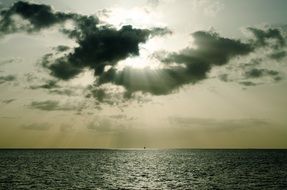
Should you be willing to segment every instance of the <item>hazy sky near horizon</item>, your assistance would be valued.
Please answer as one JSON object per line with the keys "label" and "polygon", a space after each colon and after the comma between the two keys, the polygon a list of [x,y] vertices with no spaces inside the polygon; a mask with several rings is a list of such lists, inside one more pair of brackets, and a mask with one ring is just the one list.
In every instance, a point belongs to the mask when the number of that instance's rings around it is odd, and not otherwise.
{"label": "hazy sky near horizon", "polygon": [[156,148],[287,148],[287,120],[286,116],[287,98],[287,46],[286,42],[287,32],[286,14],[287,0],[241,0],[123,0],[119,1],[113,0],[45,0],[22,1],[0,0],[0,147],[64,147],[121,148],[151,147]]}

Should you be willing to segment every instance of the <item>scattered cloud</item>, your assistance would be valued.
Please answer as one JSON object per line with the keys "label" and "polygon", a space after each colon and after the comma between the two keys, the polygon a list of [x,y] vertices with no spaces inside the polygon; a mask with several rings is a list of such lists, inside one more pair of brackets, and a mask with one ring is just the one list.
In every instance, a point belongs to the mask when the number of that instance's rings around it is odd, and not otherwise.
{"label": "scattered cloud", "polygon": [[255,83],[250,81],[240,81],[239,84],[246,86],[257,86],[258,84],[259,83]]}
{"label": "scattered cloud", "polygon": [[269,55],[270,58],[275,60],[279,61],[286,57],[287,55],[286,51],[278,51],[276,52],[275,52]]}
{"label": "scattered cloud", "polygon": [[59,88],[59,85],[57,85],[57,81],[55,80],[48,80],[45,84],[33,86],[29,87],[32,89],[37,89],[41,88],[46,89],[50,89]]}
{"label": "scattered cloud", "polygon": [[270,76],[275,77],[279,75],[279,72],[277,71],[270,70],[264,69],[260,69],[254,68],[250,70],[248,70],[245,74],[245,76],[248,78],[257,78],[265,76]]}
{"label": "scattered cloud", "polygon": [[15,101],[17,99],[5,99],[7,100],[2,100],[2,103],[7,104],[9,104]]}
{"label": "scattered cloud", "polygon": [[42,131],[46,131],[50,129],[51,125],[47,123],[31,123],[33,124],[28,124],[22,125],[19,127],[25,130],[29,130]]}
{"label": "scattered cloud", "polygon": [[284,47],[286,45],[286,41],[281,33],[281,32],[279,29],[275,28],[271,28],[265,29],[267,30],[252,27],[248,27],[247,30],[251,32],[255,37],[254,45],[257,47],[261,47],[269,45],[276,49]]}
{"label": "scattered cloud", "polygon": [[29,106],[30,108],[35,109],[46,111],[77,111],[78,109],[78,107],[70,104],[61,104],[59,103],[61,102],[52,100],[49,100],[45,101],[33,101]]}
{"label": "scattered cloud", "polygon": [[16,80],[16,76],[12,75],[7,75],[5,76],[0,76],[0,85],[6,83],[7,82],[11,82]]}

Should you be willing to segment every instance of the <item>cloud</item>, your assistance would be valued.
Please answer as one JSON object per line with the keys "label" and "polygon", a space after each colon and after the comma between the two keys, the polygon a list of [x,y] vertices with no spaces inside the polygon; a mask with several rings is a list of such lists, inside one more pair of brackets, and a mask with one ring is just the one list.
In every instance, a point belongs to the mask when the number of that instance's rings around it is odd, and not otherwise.
{"label": "cloud", "polygon": [[17,61],[21,61],[18,59],[7,59],[9,60],[4,60],[0,61],[0,66],[5,66],[3,65],[11,64]]}
{"label": "cloud", "polygon": [[57,85],[57,81],[55,80],[48,80],[45,84],[33,86],[29,87],[32,89],[37,89],[41,88],[46,89],[51,89],[58,88],[61,86]]}
{"label": "cloud", "polygon": [[245,76],[248,78],[257,78],[265,76],[270,76],[275,77],[279,75],[279,72],[277,71],[270,70],[264,69],[260,69],[255,68],[251,69],[247,71],[246,70]]}
{"label": "cloud", "polygon": [[[192,76],[187,73],[186,69],[179,66],[175,68],[170,68],[154,70],[149,68],[141,69],[126,67],[123,70],[119,71],[112,69],[100,76],[98,80],[98,86],[106,83],[110,83],[121,86],[125,87],[128,95],[135,92],[140,91],[146,93],[150,93],[156,95],[163,95],[168,94],[179,87],[184,84],[191,83],[192,80],[196,81],[203,76],[195,75],[197,76]],[[194,70],[200,69],[201,65],[194,65],[200,67]]]}
{"label": "cloud", "polygon": [[[40,30],[46,28],[50,27],[56,24],[62,23],[69,19],[74,19],[76,15],[58,12],[54,12],[51,7],[47,5],[37,4],[27,3],[29,2],[18,1],[12,5],[9,9],[3,10],[0,13],[2,19],[0,21],[0,32],[3,34],[7,34],[24,31],[29,32],[35,32]],[[19,20],[16,16],[20,16]]]}
{"label": "cloud", "polygon": [[0,84],[3,84],[7,82],[15,81],[16,80],[16,76],[12,75],[8,75],[6,76],[0,76]]}
{"label": "cloud", "polygon": [[245,86],[256,86],[259,84],[257,83],[252,82],[250,81],[242,81],[238,83]]}
{"label": "cloud", "polygon": [[[117,85],[124,86],[128,93],[132,93],[137,91],[146,92],[156,95],[163,95],[171,93],[180,87],[186,84],[194,84],[206,78],[208,73],[213,66],[218,66],[227,64],[229,60],[237,56],[241,56],[246,55],[253,51],[252,45],[244,43],[240,41],[221,37],[217,33],[201,31],[193,33],[194,41],[196,48],[186,48],[177,53],[168,53],[162,60],[166,67],[159,69],[149,69],[151,68],[139,69],[126,67],[122,70],[118,71],[111,69],[100,76],[98,80],[98,84],[112,83]],[[177,65],[171,65],[175,63]]]}
{"label": "cloud", "polygon": [[65,104],[61,105],[59,101],[56,101],[49,100],[45,101],[34,101],[28,106],[31,108],[46,111],[77,111],[77,107],[69,104]]}
{"label": "cloud", "polygon": [[[125,88],[127,97],[131,94],[138,91],[155,95],[166,95],[174,92],[184,85],[197,83],[207,78],[210,71],[215,67],[227,65],[232,59],[244,57],[262,50],[262,48],[274,48],[274,37],[278,47],[285,46],[282,40],[282,34],[277,29],[269,29],[263,30],[260,29],[252,31],[264,34],[258,35],[244,42],[234,39],[221,37],[218,33],[207,31],[198,31],[192,34],[194,41],[194,47],[188,47],[178,52],[171,53],[167,52],[157,54],[156,58],[160,60],[163,64],[163,67],[154,69],[149,68],[139,69],[130,67],[126,67],[120,70],[113,68],[110,69],[98,77],[96,83],[99,87],[104,84],[111,83]],[[263,60],[260,58],[253,58],[249,64],[240,64],[240,69],[244,69],[243,72],[245,73],[244,80],[248,79],[266,77],[272,77],[274,82],[282,79],[279,75],[278,71],[273,70],[254,68],[260,65]],[[239,83],[246,86],[254,86],[263,82],[241,81]],[[234,80],[229,78],[227,72],[220,75],[222,81],[228,82]],[[101,93],[101,99],[105,98],[105,94]],[[249,71],[245,71],[245,67],[249,67]],[[270,43],[269,39],[273,39]]]}
{"label": "cloud", "polygon": [[[262,29],[250,27],[248,27],[247,30],[251,32],[254,36],[255,38],[254,45],[257,47],[261,47],[266,46],[271,44],[273,48],[275,48],[277,49],[286,45],[286,42],[280,30],[276,28],[269,28],[264,30]],[[273,41],[271,40],[275,40],[275,42]]]}
{"label": "cloud", "polygon": [[7,100],[2,100],[2,103],[7,104],[9,104],[15,101],[17,99],[5,99]]}
{"label": "cloud", "polygon": [[196,62],[200,62],[205,63],[209,65],[223,65],[227,63],[232,58],[239,56],[246,55],[253,51],[254,49],[251,44],[241,42],[240,40],[236,40],[222,37],[217,33],[213,32],[199,31],[192,34],[196,48],[187,48],[178,53],[174,53],[169,55],[169,57],[164,61],[171,62],[182,63],[188,66]]}
{"label": "cloud", "polygon": [[[48,93],[52,94],[63,95],[70,96],[74,96],[81,92],[82,88],[83,87],[77,86],[63,86],[63,84],[58,83],[61,81],[57,80],[53,80],[53,79],[51,80],[45,80],[43,84],[31,85],[29,88],[33,90],[42,89],[46,90]],[[40,80],[39,78],[38,80]],[[31,82],[30,80],[29,82]]]}
{"label": "cloud", "polygon": [[50,70],[52,75],[60,79],[67,80],[73,78],[83,71],[86,68],[93,69],[96,76],[100,75],[103,73],[106,66],[112,66],[117,65],[118,61],[123,60],[131,56],[139,56],[139,44],[147,41],[151,36],[168,34],[171,32],[166,28],[140,29],[133,28],[132,26],[123,26],[120,30],[110,27],[106,27],[96,28],[96,21],[91,21],[95,28],[91,29],[92,25],[89,21],[87,25],[80,26],[80,33],[75,35],[78,40],[78,46],[68,55],[57,59],[53,61],[49,61],[45,58],[42,65]]}
{"label": "cloud", "polygon": [[[55,58],[51,59],[53,54],[48,54],[43,57],[42,66],[48,69],[51,75],[59,79],[68,80],[73,78],[83,71],[85,67],[95,71],[95,75],[99,75],[103,73],[106,66],[112,66],[116,65],[118,61],[126,59],[127,57],[139,55],[139,44],[144,43],[151,37],[171,34],[171,31],[167,28],[162,28],[158,27],[147,29],[137,29],[130,25],[124,26],[120,29],[116,29],[109,25],[99,25],[99,19],[94,16],[88,16],[72,13],[56,12],[49,5],[36,4],[20,1],[18,1],[9,8],[0,12],[1,16],[0,25],[0,32],[3,35],[18,32],[38,32],[43,29],[51,27],[57,24],[60,26],[60,31],[69,37],[76,40],[78,46],[73,49],[62,57]],[[60,52],[65,52],[70,49],[68,46],[62,46],[55,47],[55,51]],[[65,28],[64,24],[67,20],[72,21],[73,28]]]}
{"label": "cloud", "polygon": [[71,89],[68,89],[62,88],[60,89],[51,89],[50,88],[49,93],[54,94],[61,95],[72,96],[76,95],[75,91]]}
{"label": "cloud", "polygon": [[55,49],[57,52],[64,52],[70,49],[70,47],[68,46],[62,45],[57,46]]}
{"label": "cloud", "polygon": [[49,125],[51,124],[45,123],[33,123],[31,124],[23,125],[19,126],[23,129],[28,130],[45,131],[49,130],[51,126]]}
{"label": "cloud", "polygon": [[275,60],[279,61],[286,57],[287,55],[286,51],[278,51],[276,52],[275,52],[269,55],[270,58]]}
{"label": "cloud", "polygon": [[[66,46],[59,46],[55,48],[56,54],[48,54],[42,58],[42,65],[55,79],[68,80],[76,77],[87,69],[94,71],[95,79],[95,83],[90,95],[94,97],[101,102],[108,102],[107,97],[112,97],[107,91],[102,89],[102,85],[111,84],[116,85],[125,89],[124,97],[132,97],[131,94],[138,92],[149,93],[155,95],[166,95],[174,92],[184,85],[197,83],[207,78],[211,70],[215,67],[227,65],[230,61],[250,54],[267,47],[276,50],[268,53],[270,59],[280,60],[285,57],[287,53],[283,49],[286,45],[286,41],[280,29],[272,28],[261,29],[252,27],[246,29],[252,34],[252,38],[245,41],[220,36],[218,33],[210,31],[197,31],[192,34],[194,46],[185,48],[177,52],[167,52],[163,55],[157,56],[161,62],[161,67],[154,69],[148,68],[142,69],[132,68],[127,66],[122,69],[117,68],[118,62],[134,56],[139,56],[140,52],[140,44],[145,43],[151,38],[155,36],[161,36],[173,33],[167,28],[160,28],[160,27],[141,29],[135,28],[131,25],[123,26],[118,29],[106,24],[100,22],[98,18],[94,16],[89,16],[72,13],[56,12],[50,6],[30,3],[20,1],[15,3],[8,9],[1,11],[0,30],[3,34],[22,31],[31,32],[37,32],[43,29],[59,24],[61,32],[70,38],[76,40],[77,46],[72,49]],[[34,88],[39,88],[48,89],[50,93],[66,95],[71,95],[72,91],[68,89],[61,89],[54,80],[48,83]],[[258,70],[248,70],[244,76],[248,78],[259,78],[265,76],[272,76],[279,80],[277,71]],[[62,23],[72,20],[73,28],[66,28]],[[221,4],[215,3],[211,9],[216,11],[220,10]],[[230,81],[225,73],[222,78],[225,82]],[[158,4],[159,1],[152,1],[148,2]],[[0,83],[6,80],[0,77]],[[16,15],[22,19],[15,19]],[[53,106],[57,107],[54,102]]]}

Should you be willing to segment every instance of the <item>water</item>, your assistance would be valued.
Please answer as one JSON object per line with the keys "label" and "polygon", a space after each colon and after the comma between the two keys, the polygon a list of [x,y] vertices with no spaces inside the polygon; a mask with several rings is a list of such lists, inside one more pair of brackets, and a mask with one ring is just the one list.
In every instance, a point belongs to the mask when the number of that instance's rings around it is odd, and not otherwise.
{"label": "water", "polygon": [[66,189],[261,189],[287,189],[287,150],[0,150],[0,189]]}

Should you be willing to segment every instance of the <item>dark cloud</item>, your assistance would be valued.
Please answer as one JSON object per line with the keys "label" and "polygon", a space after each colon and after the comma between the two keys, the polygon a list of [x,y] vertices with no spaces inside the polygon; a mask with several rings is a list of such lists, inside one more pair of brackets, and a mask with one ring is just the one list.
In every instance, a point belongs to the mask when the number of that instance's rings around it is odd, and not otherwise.
{"label": "dark cloud", "polygon": [[41,88],[46,89],[50,89],[59,88],[60,86],[58,85],[56,80],[48,80],[45,84],[33,86],[29,87],[32,89],[37,89]]}
{"label": "dark cloud", "polygon": [[[29,2],[18,1],[12,5],[9,9],[3,10],[0,13],[2,19],[0,21],[0,30],[3,34],[7,34],[11,33],[24,31],[29,32],[33,32],[38,31],[42,29],[50,27],[56,24],[61,23],[69,19],[75,19],[75,14],[69,14],[58,12],[54,12],[51,7],[47,5],[37,4],[27,3]],[[29,25],[21,23],[20,26],[13,17],[15,15],[19,15],[23,20],[29,21]]]}
{"label": "dark cloud", "polygon": [[155,27],[151,29],[150,28],[150,32],[151,36],[158,36],[171,35],[173,33],[169,28],[165,27],[161,28],[163,27]]}
{"label": "dark cloud", "polygon": [[76,107],[71,105],[65,104],[66,105],[61,105],[59,101],[56,101],[48,100],[46,101],[35,101],[31,103],[29,107],[35,109],[47,111],[76,111],[77,109]]}
{"label": "dark cloud", "polygon": [[263,59],[261,58],[254,58],[250,60],[250,61],[246,63],[242,63],[240,64],[240,68],[244,68],[243,69],[248,67],[252,67],[259,66],[263,61]]}
{"label": "dark cloud", "polygon": [[64,58],[60,58],[54,61],[53,64],[49,65],[48,64],[44,64],[42,65],[50,70],[50,74],[57,78],[64,80],[68,80],[75,77],[77,75],[83,71],[83,67],[79,67],[70,63],[66,57],[62,57]]}
{"label": "dark cloud", "polygon": [[[211,69],[214,66],[227,64],[230,59],[237,56],[246,55],[254,50],[250,44],[243,43],[238,40],[229,39],[220,37],[217,33],[200,31],[193,34],[195,46],[198,48],[187,48],[177,53],[171,53],[161,60],[166,64],[166,67],[161,69],[136,69],[127,67],[120,71],[118,71],[111,69],[99,77],[98,84],[111,83],[118,85],[124,86],[129,93],[132,93],[136,91],[148,92],[155,95],[163,95],[171,93],[183,85],[195,83],[200,81],[206,78],[208,73]],[[176,66],[172,66],[171,63],[176,63]]]}
{"label": "dark cloud", "polygon": [[0,84],[3,84],[7,82],[15,81],[16,80],[16,76],[12,75],[8,75],[6,76],[0,76]]}
{"label": "dark cloud", "polygon": [[55,48],[54,49],[58,52],[64,52],[70,49],[70,47],[68,46],[62,45],[60,45]]}
{"label": "dark cloud", "polygon": [[238,83],[245,86],[256,86],[259,84],[249,81],[242,81]]}
{"label": "dark cloud", "polygon": [[270,28],[265,30],[251,27],[248,27],[247,30],[251,31],[255,37],[255,41],[254,42],[255,46],[259,47],[266,46],[270,44],[270,40],[274,40],[277,42],[273,43],[273,47],[276,48],[284,47],[286,44],[286,42],[280,30],[275,28],[276,29]]}
{"label": "dark cloud", "polygon": [[[56,77],[61,79],[66,80],[73,78],[77,75],[82,72],[84,68],[94,69],[95,75],[100,75],[103,73],[106,66],[112,66],[116,65],[118,61],[123,60],[131,56],[139,56],[139,44],[147,41],[149,37],[156,35],[164,35],[170,32],[167,28],[156,28],[148,30],[146,29],[136,29],[131,26],[124,26],[118,30],[114,28],[110,27],[105,27],[97,28],[95,21],[91,21],[93,25],[88,22],[89,24],[81,26],[80,31],[81,34],[77,35],[78,43],[78,47],[75,48],[73,52],[64,57],[59,58],[50,64],[42,64],[50,70],[52,75]],[[96,27],[91,29],[92,26]]]}
{"label": "dark cloud", "polygon": [[2,100],[2,103],[7,104],[9,104],[15,101],[15,99],[5,99],[7,100]]}
{"label": "dark cloud", "polygon": [[64,88],[60,89],[55,89],[49,90],[49,93],[54,94],[60,95],[73,96],[77,94],[72,90],[70,89],[65,89]]}
{"label": "dark cloud", "polygon": [[287,55],[286,51],[277,51],[279,52],[275,52],[269,55],[270,58],[275,60],[279,61],[286,57]]}
{"label": "dark cloud", "polygon": [[192,64],[196,62],[200,62],[204,63],[208,65],[223,65],[227,63],[231,58],[238,56],[246,55],[254,50],[251,44],[245,43],[240,42],[242,41],[226,38],[220,37],[219,34],[213,32],[199,31],[192,34],[196,48],[187,48],[178,53],[174,53],[169,55],[169,56],[165,61],[171,62],[182,63],[186,65]]}
{"label": "dark cloud", "polygon": [[247,71],[246,70],[245,76],[248,78],[257,78],[265,76],[272,76],[274,77],[279,75],[279,72],[277,71],[265,69],[260,69],[254,68],[252,69],[251,69]]}
{"label": "dark cloud", "polygon": [[74,91],[78,90],[76,88],[72,89],[71,87],[64,87],[60,85],[59,85],[57,80],[47,80],[44,84],[38,85],[29,86],[31,87],[29,88],[34,90],[37,89],[43,89],[47,90],[50,94],[64,95],[71,96],[76,95],[76,92]]}
{"label": "dark cloud", "polygon": [[[200,64],[193,64],[190,70],[180,66],[172,67],[164,69],[159,69],[155,70],[147,68],[143,69],[138,69],[129,67],[125,67],[122,71],[118,71],[111,69],[100,76],[98,80],[99,85],[107,83],[111,83],[117,85],[123,86],[127,91],[126,97],[129,97],[131,93],[138,91],[150,93],[156,95],[163,95],[168,94],[183,85],[190,83],[194,83],[201,79],[205,78],[205,74],[199,74],[195,71],[204,70],[206,65]],[[194,72],[194,75],[189,74]]]}

